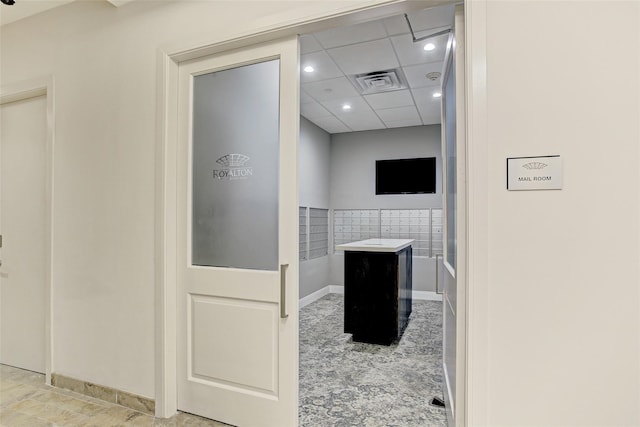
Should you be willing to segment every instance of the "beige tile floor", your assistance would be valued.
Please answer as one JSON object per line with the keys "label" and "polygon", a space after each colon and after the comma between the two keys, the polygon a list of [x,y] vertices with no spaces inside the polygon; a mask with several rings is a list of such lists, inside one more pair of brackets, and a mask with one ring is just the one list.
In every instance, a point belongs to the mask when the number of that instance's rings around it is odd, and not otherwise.
{"label": "beige tile floor", "polygon": [[128,426],[206,427],[222,427],[228,425],[181,412],[170,419],[160,419],[117,405],[65,390],[45,385],[43,375],[0,364],[0,427],[105,427]]}

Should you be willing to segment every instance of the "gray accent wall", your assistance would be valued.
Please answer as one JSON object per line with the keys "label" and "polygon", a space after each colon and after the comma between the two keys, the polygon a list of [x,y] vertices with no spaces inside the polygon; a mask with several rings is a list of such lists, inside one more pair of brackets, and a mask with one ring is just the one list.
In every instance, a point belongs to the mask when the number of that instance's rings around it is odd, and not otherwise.
{"label": "gray accent wall", "polygon": [[[330,200],[332,209],[377,209],[442,208],[442,187],[441,130],[440,125],[432,125],[336,134],[331,136],[330,181]],[[413,158],[416,157],[436,157],[437,177],[436,194],[392,195],[375,195],[375,160]],[[417,291],[435,291],[435,258],[413,257],[413,289]],[[344,256],[342,252],[334,253],[333,246],[329,247],[331,274],[330,280],[332,285],[343,286]]]}
{"label": "gray accent wall", "polygon": [[[441,134],[440,125],[432,125],[335,134],[331,138],[330,186],[331,204],[332,209],[403,208],[442,208],[441,155]],[[415,157],[436,157],[437,175],[436,194],[412,195],[375,195],[375,160],[411,158]]]}
{"label": "gray accent wall", "polygon": [[[300,206],[330,209],[369,209],[442,208],[441,155],[441,140],[440,125],[422,126],[346,133],[331,135],[301,116],[300,129],[299,166]],[[436,157],[437,175],[437,194],[403,195],[375,195],[375,160],[409,158],[415,157]],[[342,252],[333,253],[332,218],[330,218],[329,243],[329,256],[300,262],[300,283],[299,296],[303,298],[329,285],[343,286],[344,257]],[[421,257],[413,257],[413,289],[419,291],[435,291],[435,259]]]}
{"label": "gray accent wall", "polygon": [[[330,209],[330,157],[331,135],[301,116],[300,122],[299,157],[299,206]],[[300,262],[299,293],[301,299],[331,284],[330,275],[330,261],[329,256],[317,258]]]}

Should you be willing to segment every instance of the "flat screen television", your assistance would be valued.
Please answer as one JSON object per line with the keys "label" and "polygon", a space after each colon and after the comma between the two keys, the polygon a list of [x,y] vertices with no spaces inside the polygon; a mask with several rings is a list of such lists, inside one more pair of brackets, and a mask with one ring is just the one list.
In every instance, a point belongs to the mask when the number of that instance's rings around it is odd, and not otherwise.
{"label": "flat screen television", "polygon": [[436,157],[422,158],[383,160],[376,160],[376,195],[395,194],[415,194],[436,193]]}

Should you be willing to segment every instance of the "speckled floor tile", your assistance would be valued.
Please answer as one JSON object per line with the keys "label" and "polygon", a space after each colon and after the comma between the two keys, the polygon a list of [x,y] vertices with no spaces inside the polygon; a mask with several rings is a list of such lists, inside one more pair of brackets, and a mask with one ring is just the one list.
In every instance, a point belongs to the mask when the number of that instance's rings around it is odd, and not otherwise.
{"label": "speckled floor tile", "polygon": [[443,409],[428,405],[433,396],[442,397],[441,383],[442,331],[441,303],[430,301],[414,301],[410,322],[400,341],[390,346],[385,346],[353,342],[350,334],[343,334],[343,295],[331,294],[303,308],[300,313],[300,426],[309,427],[440,427],[446,425],[446,415]]}

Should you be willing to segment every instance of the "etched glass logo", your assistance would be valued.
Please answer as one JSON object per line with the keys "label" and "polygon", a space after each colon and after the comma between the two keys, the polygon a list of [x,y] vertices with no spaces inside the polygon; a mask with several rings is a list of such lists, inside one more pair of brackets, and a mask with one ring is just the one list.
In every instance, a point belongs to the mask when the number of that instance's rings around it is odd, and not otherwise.
{"label": "etched glass logo", "polygon": [[215,161],[224,168],[220,169],[213,169],[213,179],[226,180],[246,179],[253,175],[253,168],[245,165],[245,164],[250,158],[243,154],[234,153],[223,156]]}

